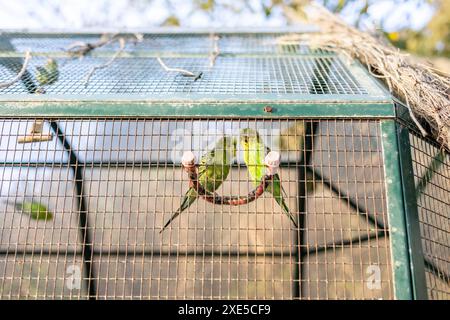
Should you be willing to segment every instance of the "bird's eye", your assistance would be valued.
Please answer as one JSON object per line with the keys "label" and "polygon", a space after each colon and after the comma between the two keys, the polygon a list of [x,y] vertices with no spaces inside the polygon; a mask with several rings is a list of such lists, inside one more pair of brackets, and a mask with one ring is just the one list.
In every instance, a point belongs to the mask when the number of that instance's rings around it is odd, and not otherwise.
{"label": "bird's eye", "polygon": [[244,137],[244,143],[247,144],[248,142],[248,137]]}

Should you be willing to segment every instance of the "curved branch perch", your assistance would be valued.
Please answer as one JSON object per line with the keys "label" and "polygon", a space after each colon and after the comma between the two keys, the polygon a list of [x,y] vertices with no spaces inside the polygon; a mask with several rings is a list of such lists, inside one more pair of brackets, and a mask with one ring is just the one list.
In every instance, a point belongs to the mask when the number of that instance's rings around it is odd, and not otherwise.
{"label": "curved branch perch", "polygon": [[214,192],[210,192],[204,189],[199,182],[195,162],[195,158],[192,152],[183,153],[182,164],[189,177],[190,183],[190,187],[194,188],[200,197],[201,197],[208,202],[220,205],[228,205],[237,206],[247,204],[254,201],[260,197],[273,179],[273,177],[277,172],[280,161],[279,162],[280,156],[278,152],[270,152],[265,159],[265,163],[268,169],[268,173],[262,178],[259,185],[245,196],[220,196]]}
{"label": "curved branch perch", "polygon": [[191,168],[190,167],[188,173],[190,181],[190,186],[195,188],[200,197],[201,197],[206,201],[214,204],[223,205],[230,205],[235,206],[247,204],[254,201],[262,195],[273,177],[272,175],[266,175],[262,178],[260,183],[255,189],[251,191],[245,196],[220,196],[214,192],[214,193],[209,192],[204,189],[199,182],[195,166]]}

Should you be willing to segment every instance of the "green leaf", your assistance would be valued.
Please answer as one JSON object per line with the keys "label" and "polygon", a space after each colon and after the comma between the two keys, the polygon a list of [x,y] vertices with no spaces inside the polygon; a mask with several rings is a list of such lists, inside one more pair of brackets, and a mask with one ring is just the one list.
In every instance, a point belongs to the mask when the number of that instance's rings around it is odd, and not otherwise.
{"label": "green leaf", "polygon": [[271,15],[272,7],[263,5],[263,9],[266,17],[270,16]]}
{"label": "green leaf", "polygon": [[160,25],[163,26],[180,26],[180,22],[178,18],[174,15],[170,15],[170,16],[165,19],[165,21]]}
{"label": "green leaf", "polygon": [[204,1],[204,0],[202,1],[198,1],[200,9],[207,11],[212,11],[214,7],[215,3],[215,1],[213,0],[208,0]]}
{"label": "green leaf", "polygon": [[346,0],[339,0],[335,10],[337,12],[341,12],[343,8],[344,8],[346,4]]}

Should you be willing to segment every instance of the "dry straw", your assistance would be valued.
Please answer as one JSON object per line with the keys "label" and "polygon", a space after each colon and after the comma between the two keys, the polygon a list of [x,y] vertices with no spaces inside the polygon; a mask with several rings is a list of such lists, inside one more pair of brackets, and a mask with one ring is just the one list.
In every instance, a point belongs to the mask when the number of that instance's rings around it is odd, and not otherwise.
{"label": "dry straw", "polygon": [[[421,123],[426,123],[429,127],[434,138],[443,146],[450,150],[450,76],[441,71],[416,62],[408,55],[389,44],[371,35],[358,30],[348,25],[326,9],[317,5],[312,5],[308,15],[309,20],[320,28],[320,32],[297,35],[297,40],[306,43],[313,48],[322,48],[338,52],[357,59],[366,66],[372,75],[383,80],[393,95],[403,101],[405,106],[410,110],[411,117],[423,135],[427,134]],[[288,42],[286,38],[280,40]]]}

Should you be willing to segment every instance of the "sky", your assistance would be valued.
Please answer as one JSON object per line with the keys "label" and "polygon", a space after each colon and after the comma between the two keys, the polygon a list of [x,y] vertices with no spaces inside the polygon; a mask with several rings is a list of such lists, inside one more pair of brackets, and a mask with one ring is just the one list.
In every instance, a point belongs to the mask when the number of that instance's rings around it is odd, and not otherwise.
{"label": "sky", "polygon": [[[280,9],[273,11],[270,18],[266,19],[262,11],[261,0],[249,0],[247,6],[240,1],[233,1],[217,0],[221,4],[234,8],[222,10],[212,16],[198,10],[192,10],[194,1],[178,0],[79,0],[67,0],[63,1],[51,0],[0,0],[0,29],[79,29],[98,28],[121,29],[144,28],[152,26],[159,26],[172,12],[176,12],[184,27],[281,27],[286,25],[286,21]],[[398,1],[388,0],[375,0],[371,6],[369,12],[369,19],[365,20],[364,26],[369,29],[377,27],[379,20],[385,17],[384,28],[388,32],[395,31],[406,26],[417,30],[425,26],[432,16],[433,10],[431,6],[426,4],[418,6],[417,0],[405,1],[399,5]],[[342,17],[351,23],[355,21],[357,12],[362,4],[357,2],[342,13]],[[232,9],[240,9],[241,13],[237,14]]]}

